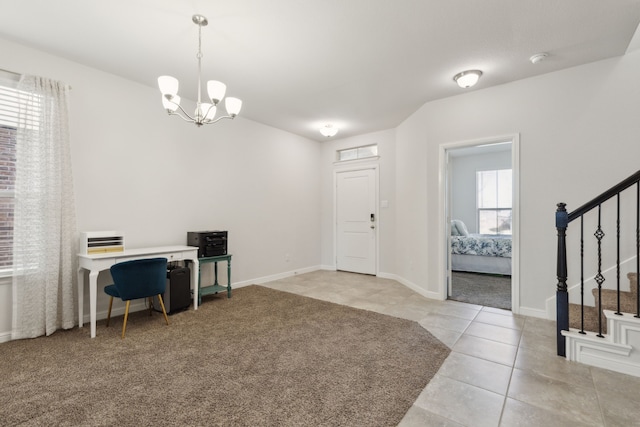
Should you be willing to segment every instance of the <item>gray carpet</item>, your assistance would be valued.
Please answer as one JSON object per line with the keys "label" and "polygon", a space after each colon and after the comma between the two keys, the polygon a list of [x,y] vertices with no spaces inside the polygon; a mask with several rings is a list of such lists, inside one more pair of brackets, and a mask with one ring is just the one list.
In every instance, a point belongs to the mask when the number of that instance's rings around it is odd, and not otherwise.
{"label": "gray carpet", "polygon": [[160,314],[141,312],[131,314],[125,340],[120,339],[122,317],[112,319],[112,326],[106,329],[104,321],[98,322],[98,337],[90,340],[88,327],[56,332],[52,336],[0,344],[0,377],[2,381],[0,396],[0,425],[139,425],[281,426],[394,426],[398,423],[449,354],[449,349],[415,322],[317,300],[253,285],[235,290],[231,299],[218,296],[205,297],[198,311],[189,310],[170,316],[170,325],[166,326]]}
{"label": "gray carpet", "polygon": [[452,294],[449,299],[462,302],[507,310],[511,310],[511,277],[498,275],[458,272],[454,271],[452,274]]}

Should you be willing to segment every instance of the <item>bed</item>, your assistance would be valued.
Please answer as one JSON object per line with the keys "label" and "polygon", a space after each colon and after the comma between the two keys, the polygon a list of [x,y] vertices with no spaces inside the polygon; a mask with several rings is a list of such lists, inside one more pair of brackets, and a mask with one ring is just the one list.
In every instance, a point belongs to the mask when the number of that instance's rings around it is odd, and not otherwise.
{"label": "bed", "polygon": [[466,231],[466,228],[462,222],[455,219],[452,223],[451,250],[452,270],[457,271],[507,275],[511,275],[511,264],[512,242],[511,235],[499,235],[471,234]]}

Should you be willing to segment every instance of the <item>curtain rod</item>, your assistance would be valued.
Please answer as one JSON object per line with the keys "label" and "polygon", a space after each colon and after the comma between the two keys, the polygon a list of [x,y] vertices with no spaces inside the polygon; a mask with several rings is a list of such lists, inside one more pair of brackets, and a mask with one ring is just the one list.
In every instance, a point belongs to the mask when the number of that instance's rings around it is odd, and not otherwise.
{"label": "curtain rod", "polygon": [[9,70],[8,70],[0,68],[0,71],[6,72],[7,73],[19,75],[20,74]]}
{"label": "curtain rod", "polygon": [[21,74],[12,71],[0,68],[0,72],[4,74],[8,74],[12,77],[19,77],[20,75]]}
{"label": "curtain rod", "polygon": [[[10,74],[7,77],[18,80],[21,75],[20,73],[15,72],[1,68],[0,69],[0,74]],[[71,89],[72,91],[72,86],[70,85],[66,85],[70,91]]]}

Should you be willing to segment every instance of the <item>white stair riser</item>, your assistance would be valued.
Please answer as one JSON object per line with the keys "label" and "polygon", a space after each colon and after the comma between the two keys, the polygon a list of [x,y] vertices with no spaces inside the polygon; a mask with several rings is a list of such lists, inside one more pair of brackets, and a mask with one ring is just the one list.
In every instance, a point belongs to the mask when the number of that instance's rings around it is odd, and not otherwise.
{"label": "white stair riser", "polygon": [[598,338],[595,333],[581,334],[576,330],[562,332],[566,339],[566,356],[568,360],[640,377],[640,319],[636,318],[631,314],[616,315],[612,311],[604,310],[607,321],[607,329],[609,333],[603,338]]}

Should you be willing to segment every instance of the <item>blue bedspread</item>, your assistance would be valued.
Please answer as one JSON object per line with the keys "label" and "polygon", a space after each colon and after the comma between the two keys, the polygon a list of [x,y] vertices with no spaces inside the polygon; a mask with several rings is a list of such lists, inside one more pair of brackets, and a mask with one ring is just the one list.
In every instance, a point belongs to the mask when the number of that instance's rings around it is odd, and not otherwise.
{"label": "blue bedspread", "polygon": [[467,236],[451,236],[452,254],[489,256],[504,257],[510,258],[512,250],[512,240],[510,235],[491,235],[471,234]]}

